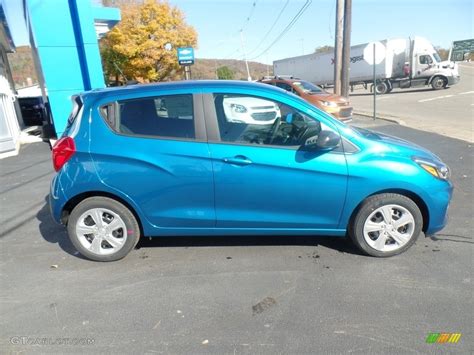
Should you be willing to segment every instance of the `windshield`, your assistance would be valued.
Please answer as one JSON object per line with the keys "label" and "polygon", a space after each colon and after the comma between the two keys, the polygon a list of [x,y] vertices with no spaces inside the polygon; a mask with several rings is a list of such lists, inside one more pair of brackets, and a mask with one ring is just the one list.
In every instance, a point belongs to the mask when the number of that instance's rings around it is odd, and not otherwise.
{"label": "windshield", "polygon": [[441,59],[438,53],[436,51],[435,53],[434,51],[433,56],[436,62],[439,62],[437,63],[441,62]]}
{"label": "windshield", "polygon": [[321,88],[309,82],[305,81],[297,81],[292,84],[304,92],[307,93],[311,94],[322,93],[324,92]]}

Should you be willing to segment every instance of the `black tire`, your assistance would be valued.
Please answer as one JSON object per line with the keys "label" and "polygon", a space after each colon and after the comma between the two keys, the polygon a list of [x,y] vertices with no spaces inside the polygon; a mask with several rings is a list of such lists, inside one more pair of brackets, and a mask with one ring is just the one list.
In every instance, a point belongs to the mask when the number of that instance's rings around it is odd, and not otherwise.
{"label": "black tire", "polygon": [[431,85],[434,90],[438,90],[443,89],[447,87],[447,79],[441,76],[436,76],[432,79],[431,84]]}
{"label": "black tire", "polygon": [[377,94],[381,95],[385,94],[389,91],[389,87],[387,83],[384,81],[380,81],[382,82],[377,82],[375,88]]}
{"label": "black tire", "polygon": [[[119,202],[113,199],[100,196],[88,198],[80,202],[72,211],[69,217],[67,228],[70,240],[80,254],[91,260],[103,262],[114,261],[124,258],[136,245],[138,242],[141,234],[139,225],[134,215],[129,209]],[[99,255],[90,251],[81,244],[75,230],[79,219],[86,211],[96,208],[98,208],[110,210],[119,216],[125,224],[126,229],[123,233],[127,233],[127,238],[120,249],[114,253],[106,255]]]}
{"label": "black tire", "polygon": [[[368,255],[378,257],[388,257],[402,253],[411,247],[416,241],[422,230],[423,224],[423,218],[421,212],[416,203],[406,196],[392,193],[385,193],[383,194],[375,195],[368,198],[364,201],[353,217],[348,227],[349,236],[356,246],[363,252]],[[380,251],[370,246],[364,238],[364,226],[369,216],[377,209],[385,205],[398,205],[409,211],[413,217],[414,221],[414,226],[413,233],[408,242],[398,249],[391,251]]]}

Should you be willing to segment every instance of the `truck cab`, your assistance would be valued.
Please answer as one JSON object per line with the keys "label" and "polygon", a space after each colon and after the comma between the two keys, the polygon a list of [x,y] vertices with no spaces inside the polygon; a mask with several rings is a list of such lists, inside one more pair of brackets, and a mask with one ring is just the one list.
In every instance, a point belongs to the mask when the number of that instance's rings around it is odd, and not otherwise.
{"label": "truck cab", "polygon": [[420,37],[415,37],[412,44],[412,67],[412,85],[415,86],[417,82],[423,85],[429,84],[436,90],[445,88],[449,85],[453,85],[459,82],[460,78],[457,64],[449,61],[442,61],[437,51],[429,41]]}

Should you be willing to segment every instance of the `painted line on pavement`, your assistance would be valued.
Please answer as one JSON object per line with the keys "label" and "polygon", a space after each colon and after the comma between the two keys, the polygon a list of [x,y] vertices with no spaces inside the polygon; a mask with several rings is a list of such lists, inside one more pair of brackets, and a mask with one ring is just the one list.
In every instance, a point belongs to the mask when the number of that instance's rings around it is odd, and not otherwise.
{"label": "painted line on pavement", "polygon": [[455,95],[447,95],[430,98],[426,99],[418,100],[419,103],[431,101],[441,99],[453,97],[457,95],[461,95],[472,94],[474,93],[474,91],[467,91],[469,92],[465,92],[459,93]]}
{"label": "painted line on pavement", "polygon": [[447,95],[445,96],[440,96],[432,98],[426,99],[418,100],[418,102],[425,102],[441,99],[449,97],[451,97],[454,95]]}

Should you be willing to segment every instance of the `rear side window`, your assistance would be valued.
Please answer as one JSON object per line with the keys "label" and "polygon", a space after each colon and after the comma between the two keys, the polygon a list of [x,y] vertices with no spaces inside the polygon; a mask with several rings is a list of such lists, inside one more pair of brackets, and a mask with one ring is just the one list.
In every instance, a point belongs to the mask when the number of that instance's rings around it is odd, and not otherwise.
{"label": "rear side window", "polygon": [[168,95],[120,101],[101,107],[101,113],[112,128],[118,132],[129,135],[140,135],[170,138],[182,138],[191,139],[195,138],[193,99],[192,95]]}
{"label": "rear side window", "polygon": [[73,105],[72,111],[71,112],[68,118],[67,123],[66,129],[69,129],[73,124],[78,116],[79,113],[83,105],[82,101],[80,97],[81,96],[72,96],[71,100]]}

